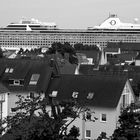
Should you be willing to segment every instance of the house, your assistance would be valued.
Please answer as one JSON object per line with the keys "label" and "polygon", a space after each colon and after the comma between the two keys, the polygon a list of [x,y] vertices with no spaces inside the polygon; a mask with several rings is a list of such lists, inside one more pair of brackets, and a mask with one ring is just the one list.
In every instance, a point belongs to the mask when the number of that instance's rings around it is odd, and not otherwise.
{"label": "house", "polygon": [[139,47],[140,45],[139,43],[126,43],[122,42],[124,43],[120,42],[116,43],[112,42],[109,42],[107,46],[107,48],[105,48],[106,53],[107,57],[107,61],[110,63],[117,64],[122,64],[122,65],[126,63],[126,64],[130,64],[134,63],[134,61],[138,54],[140,49]]}
{"label": "house", "polygon": [[111,136],[118,125],[118,118],[123,108],[127,107],[127,106],[133,102],[135,102],[135,99],[134,94],[129,81],[126,77],[120,76],[105,76],[99,75],[101,76],[89,75],[58,75],[60,76],[53,77],[50,81],[46,94],[46,96],[56,93],[54,99],[59,101],[64,100],[74,99],[78,102],[83,106],[90,108],[91,110],[95,112],[95,114],[90,114],[99,119],[94,122],[88,121],[89,120],[85,121],[82,119],[82,114],[81,117],[76,119],[71,125],[75,125],[80,128],[80,135],[79,139],[87,140],[91,140],[95,139],[99,136],[101,132],[106,132],[108,137]]}
{"label": "house", "polygon": [[90,64],[88,65],[96,64],[97,63],[99,58],[98,59],[99,55],[99,51],[95,50],[80,50],[76,52],[77,58],[78,58],[78,62],[81,64]]}
{"label": "house", "polygon": [[21,59],[0,59],[0,104],[1,102],[0,106],[1,118],[3,118],[7,116],[8,115],[12,115],[13,113],[11,110],[11,108],[15,107],[15,102],[16,102],[18,98],[17,95],[28,96],[34,96],[35,94],[39,94],[43,96],[44,96],[48,86],[49,82],[50,79],[55,72],[56,72],[51,65],[47,60],[41,60]]}
{"label": "house", "polygon": [[53,66],[57,71],[57,73],[62,74],[75,74],[76,68],[77,68],[77,64],[74,64],[70,63],[70,57],[68,56],[71,56],[67,53],[63,54],[65,55],[63,56],[59,53],[58,52],[55,54],[47,55],[47,59],[51,60]]}
{"label": "house", "polygon": [[135,59],[135,64],[136,66],[140,66],[140,55],[139,53]]}
{"label": "house", "polygon": [[120,48],[121,52],[121,53],[125,53],[130,52],[128,53],[133,52],[139,52],[140,50],[140,43],[138,43],[130,42],[132,43],[128,42],[130,43],[124,42],[108,42],[107,47],[110,48]]}

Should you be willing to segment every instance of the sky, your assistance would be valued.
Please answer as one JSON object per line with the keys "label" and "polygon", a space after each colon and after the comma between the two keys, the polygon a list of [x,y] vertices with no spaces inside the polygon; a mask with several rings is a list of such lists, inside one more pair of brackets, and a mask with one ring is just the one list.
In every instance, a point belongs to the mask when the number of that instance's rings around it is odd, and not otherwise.
{"label": "sky", "polygon": [[22,18],[29,18],[27,19],[34,18],[40,20],[38,21],[47,22],[54,22],[57,24],[58,28],[73,29],[84,29],[88,27],[92,27],[98,25],[104,21],[109,15],[109,13],[112,14],[117,14],[118,17],[124,22],[134,22],[134,18],[138,18],[139,19],[138,23],[140,23],[140,0],[0,0],[0,26],[3,27],[12,22],[17,22]]}

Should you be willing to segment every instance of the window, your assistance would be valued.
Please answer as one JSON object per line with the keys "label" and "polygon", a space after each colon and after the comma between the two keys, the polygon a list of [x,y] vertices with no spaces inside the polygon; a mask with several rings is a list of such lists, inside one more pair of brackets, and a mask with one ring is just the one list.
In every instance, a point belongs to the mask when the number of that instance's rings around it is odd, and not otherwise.
{"label": "window", "polygon": [[20,80],[14,80],[14,85],[20,85]]}
{"label": "window", "polygon": [[5,71],[5,73],[8,73],[9,72],[9,68],[6,68]]}
{"label": "window", "polygon": [[88,92],[87,99],[92,99],[94,95],[93,91],[92,93],[91,91],[89,94]]}
{"label": "window", "polygon": [[107,115],[105,114],[101,114],[101,122],[106,122],[107,120]]}
{"label": "window", "polygon": [[91,138],[91,130],[86,130],[85,138]]}
{"label": "window", "polygon": [[91,112],[87,111],[86,114],[86,120],[91,120]]}
{"label": "window", "polygon": [[29,95],[30,98],[34,98],[35,96],[36,95],[32,92],[30,92]]}
{"label": "window", "polygon": [[49,94],[50,97],[56,97],[58,92],[59,91],[52,91],[52,94]]}
{"label": "window", "polygon": [[78,92],[73,92],[72,97],[74,98],[78,98]]}
{"label": "window", "polygon": [[122,103],[123,107],[127,107],[129,104],[129,94],[125,93],[127,94],[123,94],[122,97]]}
{"label": "window", "polygon": [[32,74],[31,79],[29,83],[29,85],[36,85],[40,76],[40,74]]}
{"label": "window", "polygon": [[13,73],[14,69],[12,68],[6,68],[5,71],[5,73]]}
{"label": "window", "polygon": [[13,108],[10,109],[10,114],[15,114],[16,112],[17,111]]}
{"label": "window", "polygon": [[5,94],[0,94],[0,100],[1,102],[5,101]]}
{"label": "window", "polygon": [[13,73],[13,70],[15,69],[11,68],[9,69],[9,73]]}

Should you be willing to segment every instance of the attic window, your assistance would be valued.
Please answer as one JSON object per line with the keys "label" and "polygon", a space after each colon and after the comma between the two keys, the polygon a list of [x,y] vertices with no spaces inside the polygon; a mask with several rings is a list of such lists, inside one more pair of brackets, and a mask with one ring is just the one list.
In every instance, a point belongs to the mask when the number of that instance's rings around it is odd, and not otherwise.
{"label": "attic window", "polygon": [[6,68],[5,71],[5,73],[8,73],[9,72],[9,68]]}
{"label": "attic window", "polygon": [[93,99],[94,94],[95,93],[91,92],[89,94],[88,92],[87,99],[91,100],[89,99]]}
{"label": "attic window", "polygon": [[57,97],[58,91],[52,91],[52,94],[49,94],[50,97]]}
{"label": "attic window", "polygon": [[9,73],[13,73],[13,70],[15,69],[11,68],[9,69]]}
{"label": "attic window", "polygon": [[72,97],[74,98],[78,98],[78,94],[80,93],[77,92],[73,92]]}
{"label": "attic window", "polygon": [[31,81],[30,79],[29,85],[36,85],[40,76],[40,74],[32,74]]}
{"label": "attic window", "polygon": [[20,85],[20,80],[14,80],[14,85]]}
{"label": "attic window", "polygon": [[13,73],[14,69],[12,68],[6,68],[5,71],[5,73]]}

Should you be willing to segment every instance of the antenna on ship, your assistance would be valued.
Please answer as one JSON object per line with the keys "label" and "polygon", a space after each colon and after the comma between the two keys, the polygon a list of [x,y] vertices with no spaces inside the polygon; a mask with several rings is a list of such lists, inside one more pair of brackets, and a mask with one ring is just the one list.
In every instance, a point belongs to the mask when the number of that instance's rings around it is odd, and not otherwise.
{"label": "antenna on ship", "polygon": [[139,20],[138,18],[134,18],[134,23],[137,24]]}

